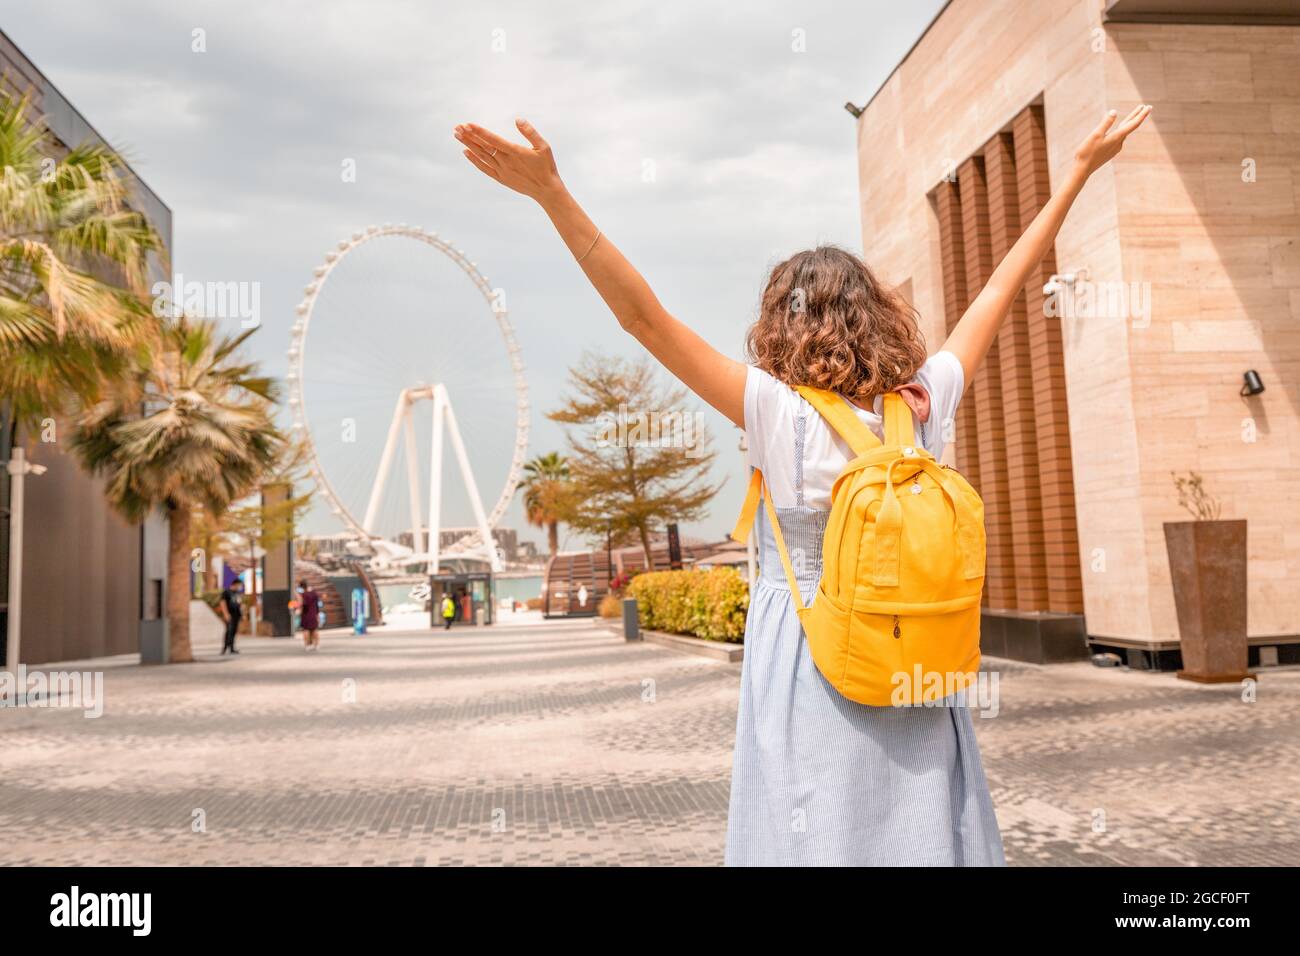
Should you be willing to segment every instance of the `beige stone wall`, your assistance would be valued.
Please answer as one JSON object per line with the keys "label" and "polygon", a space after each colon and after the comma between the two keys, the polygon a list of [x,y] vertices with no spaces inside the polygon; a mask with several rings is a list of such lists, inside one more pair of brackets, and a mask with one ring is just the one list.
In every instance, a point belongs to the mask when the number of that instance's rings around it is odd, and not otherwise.
{"label": "beige stone wall", "polygon": [[[1141,483],[1153,631],[1158,636],[1177,634],[1161,524],[1184,518],[1175,501],[1169,472],[1195,469],[1223,502],[1223,516],[1249,520],[1249,624],[1252,635],[1300,633],[1300,280],[1300,27],[1167,27],[1119,24],[1111,29],[1106,71],[1106,93],[1117,106],[1144,101],[1155,104],[1154,134],[1139,139],[1116,161],[1115,176],[1125,280],[1151,282],[1153,306],[1150,326],[1128,331],[1135,399],[1153,419],[1142,426]],[[1256,399],[1237,396],[1243,371],[1254,368],[1261,374],[1267,391]]]}
{"label": "beige stone wall", "polygon": [[[1161,522],[1179,517],[1169,471],[1197,469],[1223,500],[1225,516],[1250,519],[1251,634],[1297,634],[1300,622],[1300,481],[1290,463],[1300,451],[1295,380],[1300,351],[1296,208],[1300,177],[1300,112],[1295,93],[1297,28],[1102,25],[1101,0],[954,0],[870,104],[857,124],[864,250],[871,265],[892,282],[908,282],[932,350],[941,345],[944,323],[937,220],[927,196],[948,168],[974,153],[1031,101],[1043,102],[1053,182],[1067,169],[1074,147],[1107,109],[1153,101],[1156,114],[1115,165],[1101,171],[1088,183],[1057,240],[1057,266],[1064,271],[1087,267],[1091,282],[1151,282],[1150,324],[1118,314],[1063,319],[1080,546],[1089,633],[1102,636],[1169,639],[1177,636]],[[1236,397],[1241,372],[1258,368],[1270,390],[1249,405]],[[1246,156],[1255,157],[1259,182],[1228,190]],[[1241,441],[1242,420],[1257,422],[1259,441]]]}

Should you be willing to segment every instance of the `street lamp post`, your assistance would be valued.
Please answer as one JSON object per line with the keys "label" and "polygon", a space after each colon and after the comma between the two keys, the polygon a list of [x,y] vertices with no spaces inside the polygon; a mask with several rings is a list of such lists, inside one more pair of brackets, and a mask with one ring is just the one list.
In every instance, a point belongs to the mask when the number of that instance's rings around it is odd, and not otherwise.
{"label": "street lamp post", "polygon": [[11,479],[10,494],[10,525],[6,667],[16,682],[20,657],[23,537],[25,476],[29,474],[40,475],[46,472],[45,466],[28,462],[25,457],[25,449],[20,445],[15,445],[6,468]]}

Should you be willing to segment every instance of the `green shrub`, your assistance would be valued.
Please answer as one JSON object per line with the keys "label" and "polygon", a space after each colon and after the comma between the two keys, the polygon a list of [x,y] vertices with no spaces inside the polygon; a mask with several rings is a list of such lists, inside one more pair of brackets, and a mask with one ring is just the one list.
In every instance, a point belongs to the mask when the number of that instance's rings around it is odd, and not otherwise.
{"label": "green shrub", "polygon": [[650,572],[637,575],[628,586],[627,596],[637,599],[641,627],[713,640],[742,642],[749,598],[747,585],[741,574],[734,568],[716,568],[709,570],[685,570]]}

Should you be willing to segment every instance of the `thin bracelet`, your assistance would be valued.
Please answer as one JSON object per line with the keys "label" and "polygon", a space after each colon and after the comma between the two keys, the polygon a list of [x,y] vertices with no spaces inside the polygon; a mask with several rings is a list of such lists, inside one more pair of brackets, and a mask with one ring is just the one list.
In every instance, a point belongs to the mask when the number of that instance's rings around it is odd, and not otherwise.
{"label": "thin bracelet", "polygon": [[596,244],[601,236],[599,229],[596,235],[587,251],[575,261],[580,264],[588,256],[595,247]]}

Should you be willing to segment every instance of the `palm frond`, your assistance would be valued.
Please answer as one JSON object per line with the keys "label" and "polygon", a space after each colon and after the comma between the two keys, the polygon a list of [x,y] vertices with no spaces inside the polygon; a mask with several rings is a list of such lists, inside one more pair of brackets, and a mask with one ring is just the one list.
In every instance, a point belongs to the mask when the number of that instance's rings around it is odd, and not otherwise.
{"label": "palm frond", "polygon": [[[262,395],[271,391],[271,380],[255,374],[258,367],[239,358],[210,321],[186,316],[161,324],[158,349],[142,358],[134,374],[123,378],[132,384],[99,403],[85,406],[78,417],[73,444],[85,466],[108,477],[109,499],[125,514],[132,514],[141,501],[203,508],[219,516],[231,503],[250,493],[273,472],[289,444],[273,423],[273,407]],[[222,351],[225,362],[213,362],[215,351]]]}
{"label": "palm frond", "polygon": [[153,339],[145,287],[151,264],[166,264],[166,250],[161,237],[132,200],[133,180],[119,153],[93,141],[66,150],[51,136],[29,93],[18,97],[0,86],[0,357],[5,367],[0,373],[0,399],[20,423],[30,426],[50,409],[93,400],[107,379]]}

